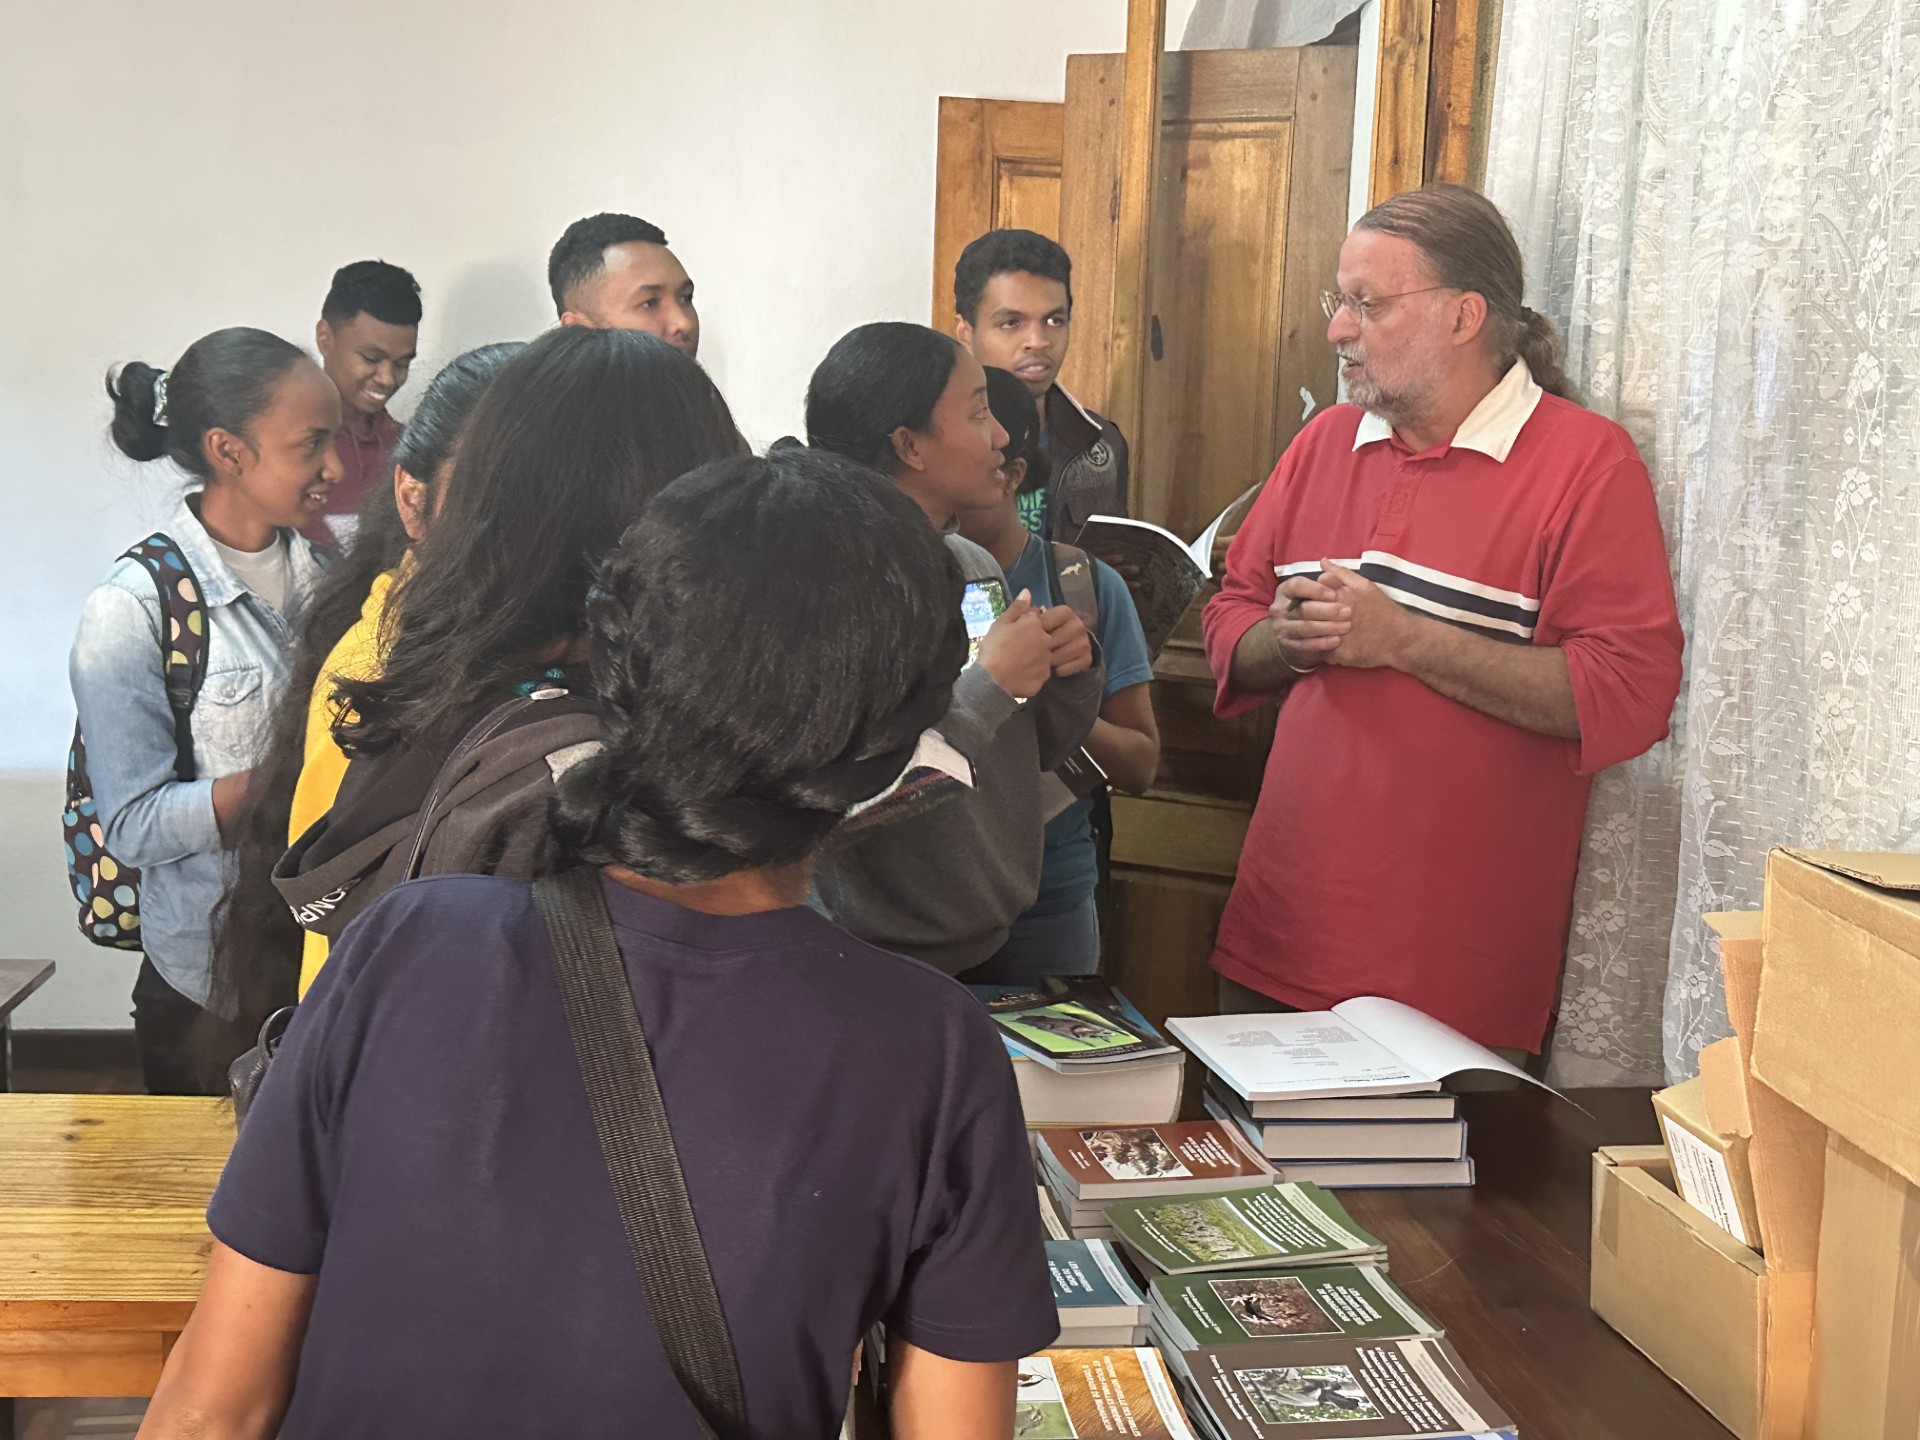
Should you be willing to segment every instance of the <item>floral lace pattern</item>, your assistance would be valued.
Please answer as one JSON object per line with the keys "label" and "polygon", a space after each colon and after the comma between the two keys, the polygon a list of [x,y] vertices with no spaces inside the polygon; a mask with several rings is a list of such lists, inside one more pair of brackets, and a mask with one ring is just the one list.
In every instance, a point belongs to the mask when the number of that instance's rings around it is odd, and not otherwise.
{"label": "floral lace pattern", "polygon": [[1628,427],[1650,465],[1666,526],[1690,652],[1671,739],[1596,784],[1578,884],[1552,1076],[1565,1084],[1652,1083],[1693,1073],[1699,1048],[1727,1031],[1716,958],[1700,914],[1761,903],[1767,849],[1779,843],[1857,849],[1910,849],[1920,837],[1920,488],[1913,476],[1920,433],[1920,107],[1920,10],[1901,0],[1710,0],[1533,0],[1504,7],[1486,191],[1511,218],[1529,267],[1529,300],[1560,327],[1589,404]]}

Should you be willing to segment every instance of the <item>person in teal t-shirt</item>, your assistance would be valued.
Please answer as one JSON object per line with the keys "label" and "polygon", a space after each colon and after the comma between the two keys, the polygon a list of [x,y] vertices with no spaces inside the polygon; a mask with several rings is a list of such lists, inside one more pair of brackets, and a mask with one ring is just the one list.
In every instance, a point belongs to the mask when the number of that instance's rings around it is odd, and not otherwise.
{"label": "person in teal t-shirt", "polygon": [[[1039,895],[1014,924],[1004,945],[994,956],[961,978],[974,983],[1024,983],[1049,974],[1095,974],[1101,958],[1097,898],[1098,863],[1092,825],[1095,796],[1074,800],[1047,824]],[[1085,748],[1115,787],[1134,794],[1151,786],[1159,761],[1160,742],[1148,690],[1153,668],[1134,603],[1123,579],[1105,563],[1089,557],[1098,614],[1094,627],[1107,667],[1105,698]],[[1045,492],[1048,461],[1039,443],[1038,409],[1025,387],[1010,373],[988,366],[989,405],[1010,439],[1004,449],[1006,482],[1000,502],[992,508],[960,513],[960,535],[990,551],[1005,571],[1009,594],[1031,591],[1037,605],[1070,603],[1053,584],[1063,557],[1076,555],[1069,547],[1055,545],[1055,565],[1049,566],[1045,542],[1024,523],[1023,495]]]}

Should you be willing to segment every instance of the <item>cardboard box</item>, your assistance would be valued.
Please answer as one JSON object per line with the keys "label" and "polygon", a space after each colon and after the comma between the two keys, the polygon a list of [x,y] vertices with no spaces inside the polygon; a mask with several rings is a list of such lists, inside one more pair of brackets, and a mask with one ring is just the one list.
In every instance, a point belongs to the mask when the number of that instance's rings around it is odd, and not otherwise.
{"label": "cardboard box", "polygon": [[1920,855],[1776,850],[1769,856],[1760,993],[1752,1047],[1752,1069],[1758,1079],[1910,1182],[1920,1182],[1920,1048],[1912,1040],[1920,1031]]}
{"label": "cardboard box", "polygon": [[1748,1160],[1749,1140],[1736,1134],[1722,1133],[1708,1122],[1703,1081],[1699,1077],[1655,1094],[1652,1098],[1665,1140],[1671,1170],[1681,1197],[1749,1249],[1759,1250],[1761,1232],[1755,1212],[1752,1178]]}
{"label": "cardboard box", "polygon": [[1825,1171],[1826,1189],[1816,1308],[1816,1381],[1812,1412],[1814,1440],[1916,1440],[1920,1435],[1920,1190],[1837,1135],[1831,1141]]}
{"label": "cardboard box", "polygon": [[[1812,1272],[1817,1259],[1827,1132],[1824,1125],[1753,1076],[1751,1058],[1764,958],[1761,912],[1711,914],[1704,918],[1717,935],[1733,1037],[1702,1052],[1702,1078],[1706,1085],[1709,1119],[1719,1128],[1750,1136],[1749,1159],[1762,1248],[1776,1277],[1783,1271]],[[1734,1082],[1724,1046],[1730,1043],[1738,1053],[1738,1083],[1744,1094],[1738,1100],[1721,1093]],[[1715,1115],[1731,1115],[1743,1107],[1749,1118],[1748,1126],[1722,1122]]]}
{"label": "cardboard box", "polygon": [[[1753,1127],[1749,1077],[1743,1062],[1737,1037],[1730,1036],[1703,1048],[1699,1053],[1699,1076],[1702,1087],[1707,1122],[1715,1131],[1751,1139]],[[1764,1240],[1765,1224],[1762,1220],[1761,1231]]]}
{"label": "cardboard box", "polygon": [[1742,1440],[1760,1440],[1765,1403],[1769,1284],[1765,1262],[1681,1199],[1666,1181],[1666,1154],[1661,1147],[1616,1147],[1595,1153],[1590,1299],[1596,1312]]}

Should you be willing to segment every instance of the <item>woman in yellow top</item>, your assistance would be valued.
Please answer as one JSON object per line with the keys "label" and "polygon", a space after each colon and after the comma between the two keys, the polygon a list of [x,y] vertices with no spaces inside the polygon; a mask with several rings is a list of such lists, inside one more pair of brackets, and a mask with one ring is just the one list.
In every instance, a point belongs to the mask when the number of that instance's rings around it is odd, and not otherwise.
{"label": "woman in yellow top", "polygon": [[[233,876],[216,918],[210,1007],[225,1016],[260,1017],[304,994],[326,957],[327,941],[296,926],[270,881],[272,868],[288,845],[330,810],[349,761],[333,738],[335,684],[341,677],[367,678],[381,669],[384,621],[389,603],[404,587],[411,545],[423,536],[442,499],[465,423],[496,372],[523,344],[516,342],[479,347],[448,362],[424,393],[393,454],[394,483],[368,495],[345,553],[337,557],[301,618],[292,682],[274,724],[271,744],[249,787],[247,821]],[[252,1040],[242,1029],[213,1048],[236,1051]]]}

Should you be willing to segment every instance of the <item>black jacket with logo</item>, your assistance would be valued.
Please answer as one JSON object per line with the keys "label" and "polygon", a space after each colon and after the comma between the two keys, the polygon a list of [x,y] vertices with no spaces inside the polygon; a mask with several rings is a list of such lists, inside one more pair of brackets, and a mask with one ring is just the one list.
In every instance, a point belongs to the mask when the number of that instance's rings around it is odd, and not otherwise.
{"label": "black jacket with logo", "polygon": [[1056,383],[1043,401],[1048,455],[1052,464],[1044,539],[1074,543],[1087,520],[1097,514],[1127,516],[1129,493],[1129,445],[1115,423],[1082,405]]}

